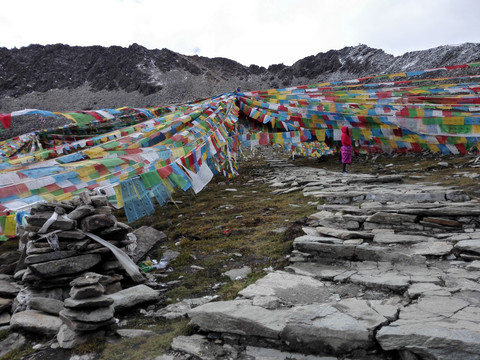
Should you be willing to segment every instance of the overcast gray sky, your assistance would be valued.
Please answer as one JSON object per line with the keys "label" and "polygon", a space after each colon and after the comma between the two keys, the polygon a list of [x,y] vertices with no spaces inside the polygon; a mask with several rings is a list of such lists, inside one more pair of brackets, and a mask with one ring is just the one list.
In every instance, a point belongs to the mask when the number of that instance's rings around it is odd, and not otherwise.
{"label": "overcast gray sky", "polygon": [[125,47],[137,43],[149,49],[167,48],[181,54],[211,57],[226,57],[246,65],[255,64],[265,66],[281,63],[289,66],[303,57],[362,43],[394,55],[401,55],[410,51],[421,50],[443,45],[452,45],[470,42],[480,42],[480,0],[239,0],[235,1],[225,0],[0,0],[0,47],[18,48],[32,44],[51,44],[60,43],[79,46],[100,45],[104,46],[117,45]]}

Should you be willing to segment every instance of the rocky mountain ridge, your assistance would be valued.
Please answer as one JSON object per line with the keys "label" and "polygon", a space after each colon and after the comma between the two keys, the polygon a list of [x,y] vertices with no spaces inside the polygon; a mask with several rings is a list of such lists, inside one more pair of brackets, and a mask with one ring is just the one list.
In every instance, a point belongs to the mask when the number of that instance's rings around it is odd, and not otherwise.
{"label": "rocky mountain ridge", "polygon": [[400,56],[394,56],[362,44],[306,57],[289,66],[282,64],[271,65],[267,68],[255,65],[245,66],[231,59],[183,55],[167,49],[147,49],[137,44],[125,48],[118,46],[105,47],[99,46],[80,47],[60,44],[50,45],[32,45],[18,49],[0,48],[0,112],[8,112],[25,108],[37,108],[55,111],[82,110],[110,107],[131,106],[140,107],[165,105],[186,102],[231,91],[239,86],[243,91],[285,87],[356,78],[376,74],[418,70],[480,61],[480,44],[467,43],[454,46],[448,45],[426,50],[410,52]]}

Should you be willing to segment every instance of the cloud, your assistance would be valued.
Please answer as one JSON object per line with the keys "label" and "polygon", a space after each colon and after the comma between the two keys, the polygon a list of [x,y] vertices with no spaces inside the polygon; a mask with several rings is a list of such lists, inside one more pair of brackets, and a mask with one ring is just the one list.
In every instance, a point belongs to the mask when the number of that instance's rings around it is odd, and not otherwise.
{"label": "cloud", "polygon": [[97,45],[108,46],[115,45],[127,47],[133,43],[137,43],[150,49],[165,48],[184,54],[201,54],[208,57],[226,57],[246,65],[254,64],[266,66],[279,63],[289,65],[306,56],[363,43],[397,55],[410,51],[424,49],[445,44],[455,44],[467,42],[480,42],[480,23],[475,19],[480,9],[480,2],[475,0],[334,0],[245,0],[238,2],[219,0],[181,0],[169,1],[147,0],[84,0],[75,2],[60,0],[14,0],[5,3],[0,14],[0,45],[11,48],[37,44],[61,43],[80,46]]}

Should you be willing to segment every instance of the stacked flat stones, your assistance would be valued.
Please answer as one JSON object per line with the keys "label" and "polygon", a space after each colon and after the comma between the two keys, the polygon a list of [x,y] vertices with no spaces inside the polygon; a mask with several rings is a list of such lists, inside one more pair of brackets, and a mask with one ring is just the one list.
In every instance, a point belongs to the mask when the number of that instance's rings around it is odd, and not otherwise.
{"label": "stacked flat stones", "polygon": [[[54,203],[45,203],[37,204],[31,211],[31,215],[27,219],[28,224],[20,228],[21,240],[26,246],[23,274],[21,278],[22,282],[33,289],[46,289],[56,287],[67,287],[70,282],[81,273],[91,269],[103,274],[114,274],[110,282],[112,285],[121,278],[114,271],[123,269],[109,249],[87,237],[84,232],[92,233],[120,248],[124,247],[130,243],[127,239],[127,232],[132,229],[127,225],[117,221],[112,212],[112,208],[108,206],[107,196],[90,194],[85,192],[71,201],[65,201]],[[55,212],[58,218],[46,229],[46,234],[54,232],[53,238],[58,237],[58,241],[38,232]],[[114,285],[114,291],[120,290],[119,286]]]}
{"label": "stacked flat stones", "polygon": [[104,295],[105,289],[100,282],[102,275],[94,273],[87,273],[82,276],[77,278],[71,282],[70,298],[65,299],[64,304],[64,308],[59,314],[64,323],[57,334],[57,339],[61,348],[72,348],[81,343],[88,341],[96,336],[103,336],[106,329],[110,328],[115,322],[114,314],[113,299],[109,298]]}

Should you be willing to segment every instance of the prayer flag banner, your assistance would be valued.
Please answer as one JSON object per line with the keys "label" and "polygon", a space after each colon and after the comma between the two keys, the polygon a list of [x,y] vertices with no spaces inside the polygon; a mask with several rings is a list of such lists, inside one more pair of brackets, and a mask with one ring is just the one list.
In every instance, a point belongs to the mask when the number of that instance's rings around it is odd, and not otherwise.
{"label": "prayer flag banner", "polygon": [[[13,128],[21,116],[30,115],[70,119],[73,123],[58,128],[35,131],[0,142],[0,216],[7,216],[13,212],[28,211],[37,202],[69,199],[85,190],[104,190],[113,206],[126,208],[129,221],[152,213],[155,203],[163,205],[175,190],[200,192],[217,173],[232,177],[238,174],[236,157],[241,146],[275,145],[282,147],[293,155],[320,156],[336,152],[341,126],[350,127],[357,152],[419,152],[425,150],[447,154],[463,154],[476,149],[480,139],[480,74],[457,77],[444,77],[451,70],[469,68],[470,74],[480,71],[479,63],[424,70],[400,72],[325,83],[245,92],[236,91],[180,105],[149,108],[123,108],[86,111],[54,112],[35,109],[27,109],[0,115],[1,129]],[[421,75],[438,73],[442,77],[425,79]]]}

